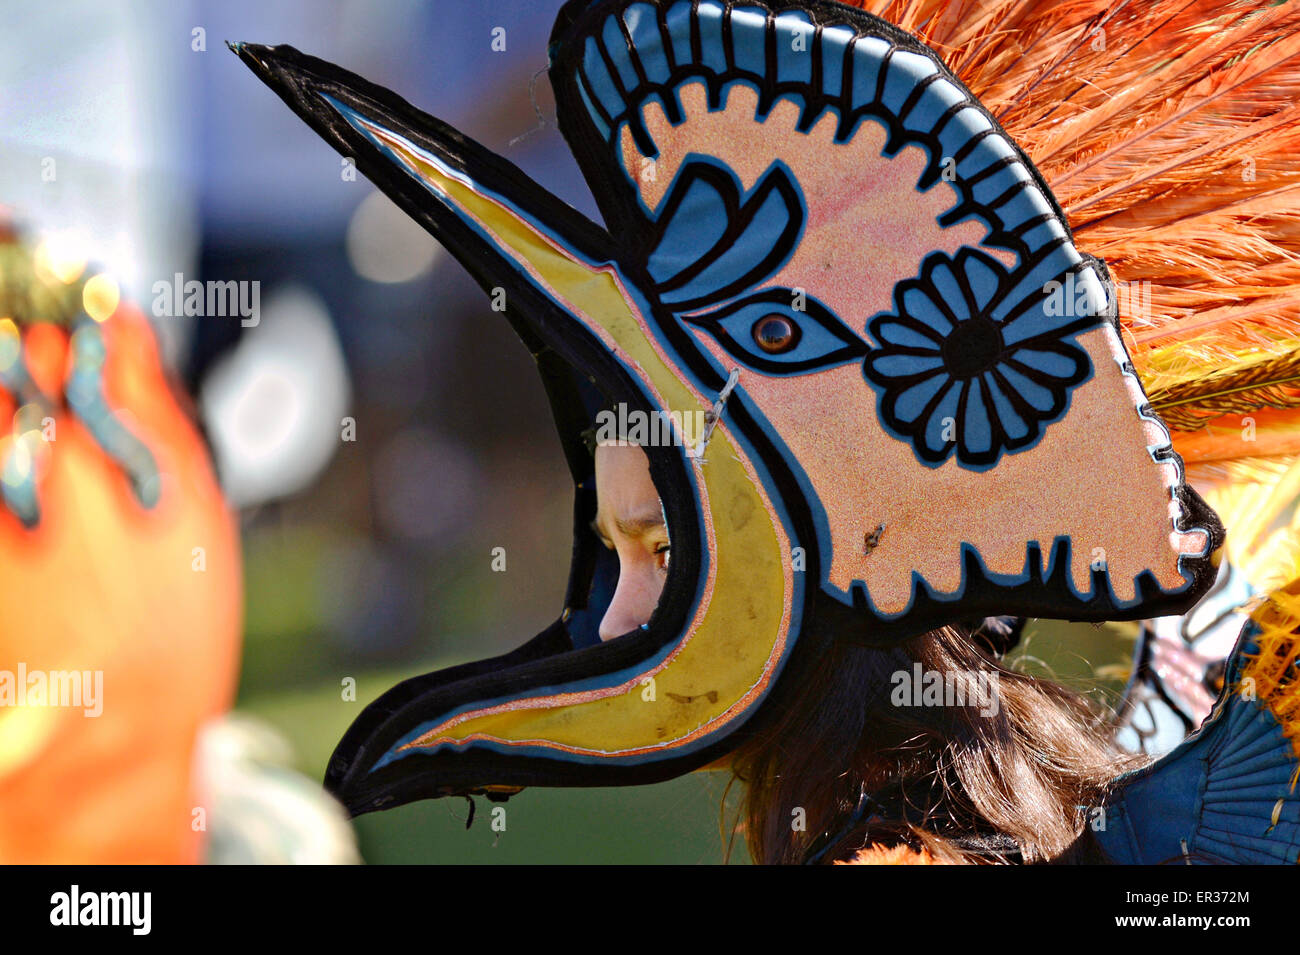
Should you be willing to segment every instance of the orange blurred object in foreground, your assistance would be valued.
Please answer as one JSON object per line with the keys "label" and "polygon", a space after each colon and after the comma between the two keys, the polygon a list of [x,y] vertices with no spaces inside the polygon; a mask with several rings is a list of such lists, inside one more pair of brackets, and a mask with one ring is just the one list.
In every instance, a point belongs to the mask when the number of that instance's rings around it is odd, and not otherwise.
{"label": "orange blurred object in foreground", "polygon": [[[30,530],[0,504],[0,863],[189,863],[201,861],[206,813],[193,773],[196,733],[204,722],[230,709],[236,686],[242,618],[242,587],[236,522],[221,495],[205,444],[166,379],[147,319],[124,303],[99,326],[105,345],[104,399],[120,420],[152,453],[161,476],[161,495],[152,509],[141,506],[124,471],[100,447],[85,425],[57,400],[69,371],[68,335],[64,326],[46,323],[23,327],[22,340],[30,376],[57,408],[41,425],[46,441],[37,489],[41,520]],[[58,674],[87,673],[81,705],[58,705]],[[12,435],[14,398],[0,387],[0,449]],[[49,701],[34,704],[35,683],[49,683]],[[26,677],[27,702],[16,699],[21,675]]]}

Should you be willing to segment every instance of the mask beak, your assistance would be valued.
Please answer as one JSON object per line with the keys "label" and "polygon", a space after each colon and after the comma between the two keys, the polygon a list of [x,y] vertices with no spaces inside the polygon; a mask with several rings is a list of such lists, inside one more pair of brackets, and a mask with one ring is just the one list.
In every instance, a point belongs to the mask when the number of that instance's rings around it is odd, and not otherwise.
{"label": "mask beak", "polygon": [[[803,586],[790,569],[791,536],[725,410],[711,420],[723,384],[713,372],[685,373],[652,331],[656,320],[613,236],[531,181],[517,167],[384,89],[292,48],[234,44],[232,50],[303,119],[458,258],[503,310],[542,368],[576,484],[574,571],[564,611],[552,625],[512,653],[407,680],[368,706],[337,746],[325,783],[354,815],[427,797],[515,791],[528,785],[620,785],[664,780],[715,761],[730,748],[773,686],[791,651],[791,621],[801,614]],[[663,596],[649,624],[608,643],[574,650],[571,622],[586,609],[597,545],[585,526],[595,512],[590,460],[578,450],[575,423],[591,423],[579,395],[593,384],[604,397],[645,413],[670,412],[680,442],[645,448],[672,537],[673,557]]]}

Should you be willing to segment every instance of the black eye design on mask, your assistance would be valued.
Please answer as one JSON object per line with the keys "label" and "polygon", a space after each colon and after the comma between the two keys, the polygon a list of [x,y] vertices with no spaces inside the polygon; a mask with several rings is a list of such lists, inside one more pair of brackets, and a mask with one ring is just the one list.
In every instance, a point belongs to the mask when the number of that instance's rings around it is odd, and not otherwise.
{"label": "black eye design on mask", "polygon": [[867,345],[844,326],[825,305],[800,290],[773,288],[744,297],[721,308],[702,314],[681,316],[683,321],[707,330],[732,357],[752,369],[775,375],[793,375],[861,359],[868,351]]}

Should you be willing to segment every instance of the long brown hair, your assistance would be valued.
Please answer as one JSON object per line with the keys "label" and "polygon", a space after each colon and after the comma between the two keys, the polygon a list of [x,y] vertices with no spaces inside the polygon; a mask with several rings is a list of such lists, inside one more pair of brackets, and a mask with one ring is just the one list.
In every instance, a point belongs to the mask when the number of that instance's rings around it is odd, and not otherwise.
{"label": "long brown hair", "polygon": [[[820,659],[793,706],[732,754],[733,780],[746,784],[738,818],[754,862],[768,864],[842,860],[865,843],[923,849],[945,862],[1093,861],[1096,853],[1089,836],[1089,807],[1105,806],[1111,779],[1147,760],[1122,753],[1112,745],[1101,715],[1088,698],[1061,685],[1008,670],[980,648],[965,630],[944,626],[888,651],[838,644]],[[980,678],[996,687],[997,707],[981,706],[973,697],[961,705],[896,705],[891,693],[900,671],[912,672],[918,663],[921,669],[972,682]],[[865,800],[874,811],[862,813]]]}

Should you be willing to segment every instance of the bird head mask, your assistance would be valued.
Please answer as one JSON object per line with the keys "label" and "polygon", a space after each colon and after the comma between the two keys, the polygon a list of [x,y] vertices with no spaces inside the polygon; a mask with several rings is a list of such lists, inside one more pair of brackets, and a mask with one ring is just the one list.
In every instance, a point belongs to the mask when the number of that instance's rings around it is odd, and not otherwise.
{"label": "bird head mask", "polygon": [[[511,792],[525,786],[617,785],[660,781],[717,761],[796,695],[807,668],[837,640],[885,647],[947,623],[998,614],[1089,620],[1146,618],[1185,611],[1210,584],[1222,532],[1214,515],[1187,486],[1164,424],[1151,412],[1117,330],[1114,288],[1104,263],[1075,247],[1066,218],[1032,163],[932,50],[883,20],[834,3],[733,3],[720,0],[572,0],[560,11],[549,48],[559,123],[607,223],[593,224],[503,159],[388,91],[289,47],[235,46],[242,59],[318,132],[449,249],[489,293],[504,297],[507,317],[537,359],[577,490],[571,583],[555,623],[513,653],[409,679],[370,704],[337,747],[326,782],[354,814],[448,794]],[[619,567],[588,527],[595,510],[594,468],[581,436],[611,406],[642,434],[673,545],[668,581],[649,624],[604,644],[593,638]]]}

